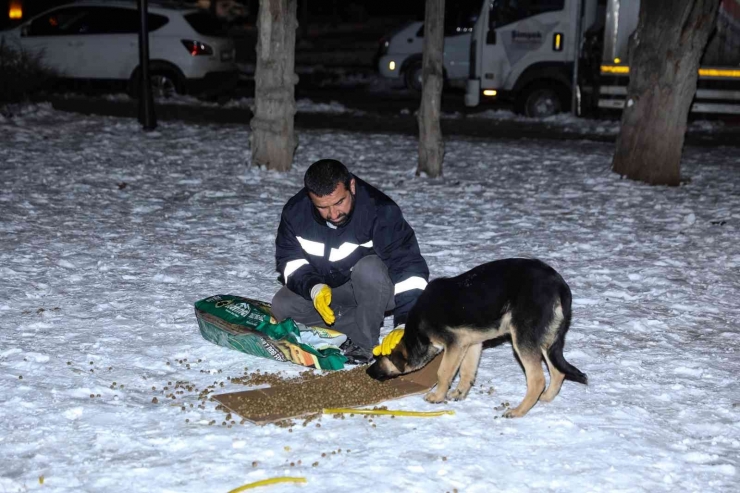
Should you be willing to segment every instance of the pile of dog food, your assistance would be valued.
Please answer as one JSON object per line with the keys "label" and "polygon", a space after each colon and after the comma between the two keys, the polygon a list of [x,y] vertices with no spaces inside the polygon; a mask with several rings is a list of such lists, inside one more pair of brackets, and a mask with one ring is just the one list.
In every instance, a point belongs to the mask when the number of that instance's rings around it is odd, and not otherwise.
{"label": "pile of dog food", "polygon": [[299,377],[284,381],[273,380],[269,396],[252,395],[247,400],[237,396],[230,404],[231,410],[242,416],[257,420],[277,415],[297,417],[318,413],[327,408],[350,407],[369,405],[399,397],[407,393],[388,382],[381,382],[373,379],[366,374],[367,366],[358,366],[350,370],[329,372],[318,376],[309,372],[302,373]]}

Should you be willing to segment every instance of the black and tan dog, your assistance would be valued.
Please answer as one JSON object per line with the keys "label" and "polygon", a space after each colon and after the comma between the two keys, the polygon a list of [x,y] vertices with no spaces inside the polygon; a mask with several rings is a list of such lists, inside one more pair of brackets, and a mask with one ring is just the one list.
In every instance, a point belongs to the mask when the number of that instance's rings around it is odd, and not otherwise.
{"label": "black and tan dog", "polygon": [[[537,259],[512,258],[486,263],[456,277],[436,279],[430,282],[409,314],[402,339],[388,356],[380,356],[366,371],[374,379],[382,380],[417,370],[427,364],[440,350],[444,351],[439,369],[437,387],[425,396],[426,401],[437,403],[449,399],[460,400],[466,397],[474,381],[484,341],[508,335],[526,373],[527,393],[520,405],[504,413],[505,417],[520,417],[526,414],[538,400],[548,402],[557,396],[565,378],[586,384],[587,376],[564,359],[563,352],[565,337],[570,325],[572,296],[569,286],[555,270]],[[543,357],[549,369],[550,383],[546,391],[542,361]],[[459,368],[460,378],[456,389],[446,394]]]}

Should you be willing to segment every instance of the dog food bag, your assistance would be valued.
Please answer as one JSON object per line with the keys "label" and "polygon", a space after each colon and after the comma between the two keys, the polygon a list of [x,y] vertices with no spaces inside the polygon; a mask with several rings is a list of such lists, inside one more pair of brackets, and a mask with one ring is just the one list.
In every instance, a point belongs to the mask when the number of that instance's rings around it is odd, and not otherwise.
{"label": "dog food bag", "polygon": [[195,313],[201,334],[207,340],[220,346],[237,350],[247,354],[268,358],[278,361],[289,361],[303,366],[334,370],[343,368],[346,361],[338,347],[347,339],[346,335],[324,328],[310,327],[297,323],[290,318],[279,322],[272,316],[269,303],[233,295],[215,295],[195,303]]}

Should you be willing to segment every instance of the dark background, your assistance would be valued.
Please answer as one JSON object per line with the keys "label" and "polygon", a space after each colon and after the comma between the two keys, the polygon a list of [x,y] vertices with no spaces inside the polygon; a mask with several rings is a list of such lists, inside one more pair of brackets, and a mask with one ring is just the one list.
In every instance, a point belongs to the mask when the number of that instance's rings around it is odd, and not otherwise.
{"label": "dark background", "polygon": [[[370,23],[374,21],[370,18],[387,18],[392,21],[419,20],[423,19],[424,5],[424,0],[298,0],[298,14],[299,20],[306,14],[310,16],[309,22],[326,23]],[[15,24],[7,17],[11,2],[22,4],[24,15],[23,20],[27,20],[34,15],[52,7],[72,2],[68,0],[0,0],[0,28],[6,28]],[[242,5],[248,13],[246,19],[240,19],[239,23],[255,24],[258,5],[258,0],[230,0],[233,2]],[[197,4],[195,2],[189,2],[172,1],[169,3]],[[210,0],[205,0],[199,3],[205,6],[210,5]]]}

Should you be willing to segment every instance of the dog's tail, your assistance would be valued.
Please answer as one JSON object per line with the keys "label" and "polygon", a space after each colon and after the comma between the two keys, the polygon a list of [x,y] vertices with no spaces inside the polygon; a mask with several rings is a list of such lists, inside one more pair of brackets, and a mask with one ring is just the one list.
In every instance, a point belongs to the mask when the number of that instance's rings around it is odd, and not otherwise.
{"label": "dog's tail", "polygon": [[562,310],[563,312],[563,319],[557,331],[556,339],[548,350],[548,356],[553,365],[560,371],[565,374],[566,379],[578,382],[584,384],[588,383],[587,375],[571,364],[564,358],[563,352],[565,340],[565,336],[570,326],[571,320],[571,310],[572,296],[570,290],[566,284],[560,292]]}

